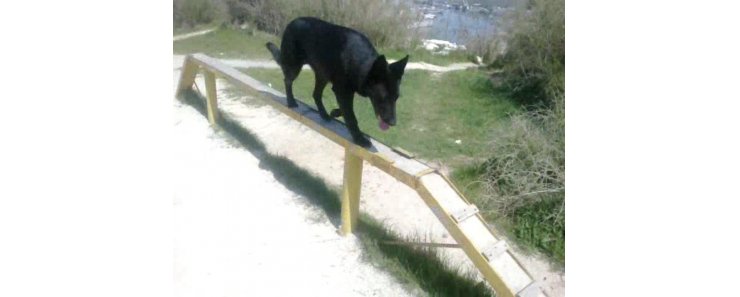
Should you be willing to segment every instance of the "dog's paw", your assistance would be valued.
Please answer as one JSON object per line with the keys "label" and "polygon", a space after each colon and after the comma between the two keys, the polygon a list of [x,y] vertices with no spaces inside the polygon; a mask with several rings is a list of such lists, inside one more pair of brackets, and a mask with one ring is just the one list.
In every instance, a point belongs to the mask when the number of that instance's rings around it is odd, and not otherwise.
{"label": "dog's paw", "polygon": [[288,102],[287,105],[289,108],[294,108],[298,107],[298,104],[294,102]]}
{"label": "dog's paw", "polygon": [[332,118],[331,116],[324,111],[325,112],[319,112],[320,115],[322,119],[326,121],[330,121]]}
{"label": "dog's paw", "polygon": [[342,113],[340,109],[334,109],[330,112],[330,116],[334,118],[337,118],[342,116]]}
{"label": "dog's paw", "polygon": [[371,143],[366,137],[362,136],[360,137],[354,137],[353,139],[355,144],[367,148],[371,147],[372,144]]}

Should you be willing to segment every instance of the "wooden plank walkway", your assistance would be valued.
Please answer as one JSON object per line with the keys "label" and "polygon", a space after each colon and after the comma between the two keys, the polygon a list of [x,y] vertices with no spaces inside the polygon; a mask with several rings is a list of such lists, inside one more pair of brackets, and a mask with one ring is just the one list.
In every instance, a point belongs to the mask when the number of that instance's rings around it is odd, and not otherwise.
{"label": "wooden plank walkway", "polygon": [[425,164],[417,160],[401,149],[390,147],[370,137],[372,147],[367,149],[354,144],[351,137],[343,123],[334,119],[330,121],[323,120],[315,110],[300,101],[297,108],[288,108],[284,95],[241,72],[203,54],[194,54],[186,57],[178,88],[178,95],[184,90],[192,88],[196,74],[200,69],[205,72],[207,95],[208,120],[215,126],[217,122],[218,113],[215,77],[220,77],[241,88],[256,90],[264,95],[265,102],[294,119],[315,130],[327,138],[344,147],[346,151],[345,158],[344,188],[342,196],[342,232],[351,233],[356,225],[359,208],[360,189],[363,160],[387,173],[417,191],[423,200],[494,289],[498,296],[513,297],[523,297],[546,296],[528,273],[508,250],[508,246],[494,234],[478,211],[454,186],[447,177]]}

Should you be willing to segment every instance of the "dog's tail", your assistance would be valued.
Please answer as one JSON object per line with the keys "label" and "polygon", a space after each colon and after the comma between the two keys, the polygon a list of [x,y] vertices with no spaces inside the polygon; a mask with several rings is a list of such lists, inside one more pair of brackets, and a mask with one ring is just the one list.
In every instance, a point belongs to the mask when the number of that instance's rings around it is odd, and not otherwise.
{"label": "dog's tail", "polygon": [[271,42],[266,43],[266,45],[267,48],[271,53],[273,57],[278,64],[281,64],[280,54],[280,50],[276,45]]}

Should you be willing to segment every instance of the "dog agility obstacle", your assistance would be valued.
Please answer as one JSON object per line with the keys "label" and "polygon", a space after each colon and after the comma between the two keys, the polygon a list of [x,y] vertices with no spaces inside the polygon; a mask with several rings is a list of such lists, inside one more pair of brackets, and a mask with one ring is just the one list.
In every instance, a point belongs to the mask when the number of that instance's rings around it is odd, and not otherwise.
{"label": "dog agility obstacle", "polygon": [[176,96],[180,96],[183,91],[192,89],[198,71],[202,69],[206,84],[206,100],[207,114],[210,124],[217,128],[219,113],[217,105],[216,76],[225,79],[237,87],[256,90],[261,93],[268,104],[345,148],[344,174],[341,207],[341,233],[346,235],[353,232],[356,227],[359,213],[359,204],[362,176],[363,160],[382,170],[417,191],[419,195],[494,289],[498,296],[513,297],[523,297],[546,296],[539,286],[509,251],[506,242],[498,238],[489,227],[474,205],[468,202],[465,198],[444,175],[416,159],[405,151],[391,148],[369,137],[372,147],[366,149],[353,143],[352,138],[342,122],[334,120],[324,121],[317,112],[299,100],[297,108],[288,108],[284,95],[239,71],[203,54],[193,54],[186,57],[182,70]]}

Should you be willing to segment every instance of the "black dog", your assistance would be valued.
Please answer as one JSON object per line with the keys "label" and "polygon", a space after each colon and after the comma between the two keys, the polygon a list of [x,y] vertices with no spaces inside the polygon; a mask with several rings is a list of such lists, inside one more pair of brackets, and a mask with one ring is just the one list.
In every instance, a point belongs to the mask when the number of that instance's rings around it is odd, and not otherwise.
{"label": "black dog", "polygon": [[[355,92],[370,99],[381,129],[385,130],[396,124],[395,105],[398,98],[401,79],[409,56],[389,65],[384,56],[378,54],[366,36],[355,30],[326,22],[316,18],[302,17],[289,22],[283,34],[281,48],[271,43],[265,44],[282,69],[286,88],[288,107],[297,107],[292,90],[292,84],[304,64],[309,64],[315,73],[316,80],[313,97],[321,117],[328,121],[332,117],[343,116],[348,129],[356,144],[366,147],[370,146],[370,142],[359,129],[353,109],[353,98]],[[332,111],[332,115],[327,114],[322,102],[322,94],[327,82],[331,83],[340,109]]]}

